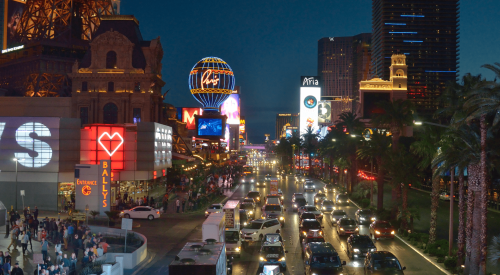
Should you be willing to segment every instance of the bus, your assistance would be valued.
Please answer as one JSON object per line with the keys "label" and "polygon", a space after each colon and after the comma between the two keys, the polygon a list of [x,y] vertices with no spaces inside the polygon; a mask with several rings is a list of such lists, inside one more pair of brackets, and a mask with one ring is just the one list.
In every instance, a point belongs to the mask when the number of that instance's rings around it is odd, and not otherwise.
{"label": "bus", "polygon": [[243,167],[243,174],[246,175],[252,175],[253,173],[253,167],[251,166],[246,165],[244,166]]}

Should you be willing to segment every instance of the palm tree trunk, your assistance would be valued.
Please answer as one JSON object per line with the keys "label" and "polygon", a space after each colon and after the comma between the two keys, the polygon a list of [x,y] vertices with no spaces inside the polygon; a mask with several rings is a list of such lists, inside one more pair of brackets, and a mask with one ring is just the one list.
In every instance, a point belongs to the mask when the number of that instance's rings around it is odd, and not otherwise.
{"label": "palm tree trunk", "polygon": [[480,157],[481,169],[480,197],[482,198],[478,201],[481,220],[480,237],[480,258],[479,275],[486,275],[486,268],[487,246],[487,194],[488,188],[487,183],[486,148],[486,139],[487,133],[486,116],[482,115],[480,119],[480,123],[481,153]]}
{"label": "palm tree trunk", "polygon": [[[437,217],[437,213],[439,205],[439,177],[435,177],[433,176],[432,183],[431,204],[430,226],[429,233],[429,240],[428,244],[433,244],[436,240],[436,235]],[[433,168],[432,175],[433,175],[434,175],[435,168]]]}
{"label": "palm tree trunk", "polygon": [[465,270],[464,274],[470,274],[475,275],[479,274],[480,258],[480,252],[481,212],[479,207],[481,198],[480,184],[481,182],[481,164],[471,164],[468,169],[469,175],[469,188],[467,216],[467,226],[466,230],[467,240],[466,238],[467,246],[467,254]]}
{"label": "palm tree trunk", "polygon": [[465,238],[465,199],[464,176],[464,171],[461,169],[459,173],[459,187],[458,185],[459,193],[459,201],[458,206],[459,210],[458,223],[458,243],[457,262],[457,266],[460,267],[463,263],[464,252]]}
{"label": "palm tree trunk", "polygon": [[309,153],[309,162],[308,160],[309,166],[309,177],[312,177],[312,157],[310,156],[311,154]]}
{"label": "palm tree trunk", "polygon": [[377,208],[378,212],[383,210],[383,206],[384,186],[385,181],[384,177],[385,175],[385,171],[383,167],[383,162],[382,157],[377,157],[377,164],[378,168],[377,175]]}
{"label": "palm tree trunk", "polygon": [[330,163],[329,170],[330,180],[333,185],[334,181],[334,178],[333,165],[334,167],[333,162],[333,158],[334,157],[330,156]]}
{"label": "palm tree trunk", "polygon": [[407,218],[408,214],[408,189],[405,185],[401,188],[402,190],[402,228],[406,230],[408,229],[408,222]]}
{"label": "palm tree trunk", "polygon": [[[467,208],[466,239],[466,254],[465,265],[464,274],[470,274],[471,257],[472,253],[472,241],[473,219],[473,214],[474,196],[474,192],[470,188],[468,194]],[[471,176],[470,172],[471,172],[469,168],[468,170],[469,174],[469,178]]]}

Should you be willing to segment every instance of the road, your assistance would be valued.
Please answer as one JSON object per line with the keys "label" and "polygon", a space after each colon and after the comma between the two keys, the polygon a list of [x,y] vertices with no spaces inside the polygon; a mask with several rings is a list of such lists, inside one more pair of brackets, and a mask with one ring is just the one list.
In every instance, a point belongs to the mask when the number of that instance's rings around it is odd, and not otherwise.
{"label": "road", "polygon": [[[141,226],[133,229],[146,236],[148,240],[148,259],[137,269],[128,271],[124,274],[168,274],[168,266],[186,243],[190,241],[202,241],[201,226],[205,219],[204,213],[194,215],[184,214],[174,214],[152,221],[133,221]],[[279,181],[280,188],[284,194],[285,198],[286,216],[285,214],[286,223],[282,231],[282,235],[286,242],[287,253],[286,258],[288,268],[285,274],[303,274],[304,269],[298,232],[298,215],[291,210],[291,199],[294,192],[302,192],[302,186],[296,183],[291,179],[283,179]],[[443,274],[442,272],[399,240],[379,240],[376,244],[378,250],[385,250],[390,251],[396,255],[403,266],[406,266],[405,274]],[[347,262],[345,275],[363,274],[362,260],[349,260],[344,249],[347,237],[339,237],[331,223],[330,217],[326,214],[323,223],[326,241],[331,243],[337,251],[342,261]],[[233,269],[233,275],[256,275],[258,271],[258,251],[260,247],[255,243],[243,251],[242,257],[234,260]],[[260,191],[264,195],[268,193],[268,188],[256,188],[252,183],[243,183],[235,190],[229,199],[242,199],[249,191],[254,190]],[[275,174],[275,169],[260,166],[260,170],[255,173],[258,180],[263,180],[266,173]],[[357,208],[353,205],[344,207],[349,216],[353,217]],[[367,234],[369,228],[365,225],[360,227],[360,234]],[[312,202],[314,193],[310,192],[305,195],[307,200]],[[318,187],[322,188],[323,184],[318,180],[314,181]],[[333,199],[333,194],[328,194],[328,199]]]}

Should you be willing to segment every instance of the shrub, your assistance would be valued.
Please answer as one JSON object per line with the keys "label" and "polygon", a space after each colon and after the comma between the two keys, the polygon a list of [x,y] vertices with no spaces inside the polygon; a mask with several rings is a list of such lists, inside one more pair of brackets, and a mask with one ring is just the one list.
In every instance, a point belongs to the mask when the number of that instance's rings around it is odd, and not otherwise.
{"label": "shrub", "polygon": [[368,208],[370,205],[370,199],[361,199],[359,202],[361,207],[364,208]]}
{"label": "shrub", "polygon": [[439,263],[443,263],[445,260],[445,256],[438,256],[437,261]]}
{"label": "shrub", "polygon": [[444,261],[445,268],[451,270],[456,268],[457,264],[457,257],[447,257]]}

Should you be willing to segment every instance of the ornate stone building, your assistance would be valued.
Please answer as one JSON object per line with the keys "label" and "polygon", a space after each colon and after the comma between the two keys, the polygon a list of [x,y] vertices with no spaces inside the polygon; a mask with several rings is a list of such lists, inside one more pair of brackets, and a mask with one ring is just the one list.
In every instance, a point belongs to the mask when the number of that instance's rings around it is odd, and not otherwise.
{"label": "ornate stone building", "polygon": [[160,89],[165,85],[161,78],[163,50],[159,37],[150,41],[143,40],[137,19],[133,16],[118,15],[104,17],[90,45],[89,49],[80,63],[76,61],[69,76],[72,82],[72,117],[80,118],[82,125],[94,123],[116,124],[144,122],[162,122],[162,108],[163,96]]}

